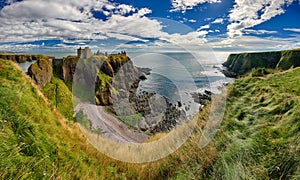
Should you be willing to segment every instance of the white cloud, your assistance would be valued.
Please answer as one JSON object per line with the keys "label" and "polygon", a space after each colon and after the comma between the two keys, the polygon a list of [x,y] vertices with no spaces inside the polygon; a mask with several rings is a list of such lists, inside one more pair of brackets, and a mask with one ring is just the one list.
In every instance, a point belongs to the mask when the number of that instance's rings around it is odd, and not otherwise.
{"label": "white cloud", "polygon": [[[88,43],[88,40],[110,40],[110,38],[126,41],[135,41],[148,42],[147,38],[157,39],[158,42],[167,42],[175,44],[188,45],[193,46],[204,42],[204,38],[208,32],[201,30],[184,34],[169,34],[163,31],[163,24],[159,20],[151,19],[145,16],[153,12],[147,8],[136,9],[134,6],[113,3],[106,0],[99,1],[95,0],[75,0],[71,1],[57,0],[48,1],[44,0],[26,0],[28,1],[17,2],[3,8],[0,12],[0,42],[29,42],[39,40],[47,40],[58,39],[62,41],[61,48]],[[92,11],[99,11],[107,15],[107,20],[95,19]],[[72,45],[63,45],[65,42]],[[13,45],[5,48],[13,48]]]}
{"label": "white cloud", "polygon": [[131,12],[135,12],[136,10],[133,6],[124,4],[121,4],[117,6],[116,9],[119,14],[123,15],[127,14]]}
{"label": "white cloud", "polygon": [[223,24],[223,20],[224,22],[223,18],[219,18],[215,19],[212,23],[213,24]]}
{"label": "white cloud", "polygon": [[209,29],[210,27],[210,25],[208,24],[206,25],[204,25],[197,29],[199,30],[196,31],[199,31],[205,29]]}
{"label": "white cloud", "polygon": [[271,19],[272,18],[276,16],[284,13],[285,11],[283,6],[285,5],[289,5],[294,1],[292,0],[239,0],[235,0],[235,4],[233,8],[230,12],[229,17],[230,24],[227,26],[228,34],[230,37],[239,36],[243,35],[243,30],[247,28],[250,28],[261,23]]}
{"label": "white cloud", "polygon": [[187,20],[192,23],[194,23],[198,21],[194,19],[189,19],[191,20]]}
{"label": "white cloud", "polygon": [[[298,33],[300,33],[300,28],[284,28],[285,31],[290,31]],[[299,1],[299,3],[300,3],[300,2]]]}
{"label": "white cloud", "polygon": [[191,9],[195,6],[200,5],[198,4],[211,3],[219,3],[222,1],[220,0],[172,0],[172,4],[173,8],[171,11],[180,11],[185,12],[187,10]]}
{"label": "white cloud", "polygon": [[[91,0],[75,0],[71,1],[55,0],[51,1],[31,0],[26,1],[17,2],[3,8],[0,12],[0,29],[1,33],[0,38],[1,42],[21,42],[32,41],[42,39],[70,39],[68,38],[83,39],[93,38],[102,39],[108,38],[112,35],[112,37],[116,37],[115,33],[128,33],[134,35],[140,35],[144,33],[150,33],[161,30],[160,24],[156,21],[143,17],[147,14],[151,13],[151,10],[144,8],[137,10],[131,6],[122,4],[116,5],[105,0],[101,1]],[[111,16],[108,21],[99,20],[93,17],[92,10],[96,10],[100,11],[105,7],[106,10],[113,10],[114,14],[109,13]],[[124,40],[128,40],[128,36],[120,35],[119,37]],[[132,13],[132,15],[126,17],[121,15]],[[100,32],[102,35],[94,35]],[[111,31],[115,34],[109,34]]]}
{"label": "white cloud", "polygon": [[291,49],[299,47],[299,40],[298,42],[299,37],[285,38],[273,38],[275,37],[262,38],[254,36],[238,36],[236,37],[229,38],[222,39],[224,40],[209,43],[209,47],[210,46],[215,49],[219,49],[233,51],[240,51],[238,52],[247,51],[259,51],[274,50]]}
{"label": "white cloud", "polygon": [[250,29],[246,29],[242,32],[245,32],[245,34],[254,34],[258,35],[265,34],[275,34],[279,32],[275,31],[263,30],[254,30]]}

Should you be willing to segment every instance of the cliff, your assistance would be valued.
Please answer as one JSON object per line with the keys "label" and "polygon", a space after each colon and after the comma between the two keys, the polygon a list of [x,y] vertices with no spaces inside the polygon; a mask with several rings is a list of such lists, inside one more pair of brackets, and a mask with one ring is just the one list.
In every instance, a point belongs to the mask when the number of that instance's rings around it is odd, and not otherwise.
{"label": "cliff", "polygon": [[281,51],[267,52],[247,53],[233,54],[229,55],[226,62],[222,64],[229,70],[224,72],[224,74],[228,76],[233,76],[233,77],[244,74],[250,71],[255,68],[260,68],[277,69],[284,70],[288,69],[292,67],[296,67],[300,66],[300,50],[299,49],[295,50],[289,50]]}
{"label": "cliff", "polygon": [[75,73],[77,62],[78,64],[79,58],[76,56],[69,56],[65,58],[63,58],[62,73],[62,77],[65,82],[68,81],[72,81],[73,79],[73,74]]}
{"label": "cliff", "polygon": [[38,60],[43,58],[52,59],[52,57],[41,55],[22,54],[15,54],[1,53],[0,55],[0,59],[13,61],[14,62],[19,63],[23,63],[27,61],[29,62]]}
{"label": "cliff", "polygon": [[114,105],[121,98],[129,98],[130,89],[132,88],[137,89],[138,84],[134,83],[137,79],[139,82],[139,71],[133,64],[129,57],[125,55],[111,55],[104,60],[100,67],[99,71],[97,75],[96,86],[96,103],[99,105],[112,105],[114,100]]}

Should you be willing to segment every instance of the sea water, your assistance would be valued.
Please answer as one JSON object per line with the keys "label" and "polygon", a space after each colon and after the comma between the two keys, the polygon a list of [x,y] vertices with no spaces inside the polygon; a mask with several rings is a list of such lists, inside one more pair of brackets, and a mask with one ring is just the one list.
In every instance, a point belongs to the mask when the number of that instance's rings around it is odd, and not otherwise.
{"label": "sea water", "polygon": [[[220,92],[220,88],[228,81],[231,81],[225,77],[221,71],[222,67],[221,63],[226,61],[226,54],[223,53],[219,58],[215,57],[212,54],[211,58],[202,56],[202,58],[197,55],[193,55],[192,53],[176,53],[172,52],[170,53],[150,53],[146,54],[142,53],[132,53],[128,55],[132,60],[135,66],[139,67],[150,68],[152,69],[150,75],[148,75],[146,80],[140,82],[140,87],[145,90],[158,93],[167,96],[175,91],[198,92],[205,89],[212,91],[216,93]],[[219,60],[224,58],[224,60]]]}
{"label": "sea water", "polygon": [[33,61],[29,62],[27,61],[23,63],[18,63],[18,64],[23,71],[27,73],[30,66],[31,65],[35,63],[37,61]]}
{"label": "sea water", "polygon": [[151,74],[147,76],[147,79],[140,82],[138,91],[146,91],[155,93],[160,96],[164,96],[174,102],[179,101],[190,106],[191,108],[191,113],[199,109],[199,104],[193,102],[192,93],[199,92],[204,92],[204,90],[208,90],[214,93],[220,93],[222,88],[227,82],[232,80],[226,78],[221,71],[222,67],[221,63],[226,61],[227,53],[220,53],[216,55],[214,54],[201,53],[193,54],[195,53],[175,52],[166,52],[162,53],[128,53],[128,55],[132,60],[136,67],[151,68]]}

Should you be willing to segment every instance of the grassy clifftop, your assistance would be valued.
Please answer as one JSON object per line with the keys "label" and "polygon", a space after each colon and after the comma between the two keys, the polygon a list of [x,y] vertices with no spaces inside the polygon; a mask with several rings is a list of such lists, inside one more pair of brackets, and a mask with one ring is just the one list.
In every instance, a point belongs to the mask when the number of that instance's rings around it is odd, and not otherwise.
{"label": "grassy clifftop", "polygon": [[248,76],[237,80],[234,84],[230,86],[226,112],[221,131],[215,141],[216,146],[220,151],[217,158],[214,163],[212,177],[219,179],[225,176],[225,179],[242,179],[250,177],[257,179],[275,179],[279,178],[286,179],[300,179],[300,173],[300,78],[300,68],[279,73],[271,74],[261,77],[254,77]]}
{"label": "grassy clifftop", "polygon": [[264,68],[277,69],[286,70],[292,67],[296,67],[300,66],[300,52],[299,48],[294,50],[289,50],[281,51],[269,52],[249,53],[231,54],[223,65],[228,68],[228,70],[237,74],[240,75],[244,74],[250,71],[254,68],[260,68],[258,67]]}
{"label": "grassy clifftop", "polygon": [[[141,164],[132,164],[120,162],[109,158],[100,153],[88,144],[81,132],[77,124],[64,118],[56,107],[50,104],[30,78],[25,75],[13,62],[0,60],[0,175],[0,179],[120,179],[125,178],[132,179],[136,178],[145,179],[278,179],[300,179],[300,173],[300,68],[262,76],[258,74],[246,76],[237,80],[228,87],[228,93],[226,111],[221,127],[213,141],[203,149],[198,148],[201,131],[208,117],[209,105],[200,112],[198,118],[198,125],[191,137],[182,147],[168,157],[156,162]],[[54,79],[42,90],[47,95],[55,92],[54,85],[68,91],[59,79]],[[60,101],[49,98],[53,105]],[[69,96],[64,93],[63,97]]]}

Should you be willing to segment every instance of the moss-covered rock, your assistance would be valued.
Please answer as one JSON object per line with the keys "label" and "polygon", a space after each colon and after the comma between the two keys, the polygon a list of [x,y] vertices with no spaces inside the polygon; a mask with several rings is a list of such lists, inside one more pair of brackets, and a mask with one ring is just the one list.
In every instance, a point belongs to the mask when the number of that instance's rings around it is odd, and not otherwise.
{"label": "moss-covered rock", "polygon": [[63,79],[63,59],[53,59],[52,64],[53,70],[53,74],[54,76],[59,78],[62,79]]}
{"label": "moss-covered rock", "polygon": [[139,76],[139,72],[137,68],[133,64],[129,57],[124,54],[120,54],[118,55],[110,55],[109,57],[105,58],[101,65],[100,69],[97,76],[96,83],[96,104],[105,106],[110,105],[119,98],[119,96],[125,97],[129,98],[129,91],[133,83]]}
{"label": "moss-covered rock", "polygon": [[38,61],[30,66],[28,70],[28,74],[35,82],[38,86],[42,87],[46,85],[46,83],[50,82],[53,76],[53,72],[52,65],[49,61],[50,60],[44,59],[39,59]]}
{"label": "moss-covered rock", "polygon": [[276,67],[277,69],[281,69],[285,70],[290,68],[293,67],[299,67],[300,65],[300,50],[294,50],[290,51],[282,51],[282,54],[280,60],[277,65]]}

